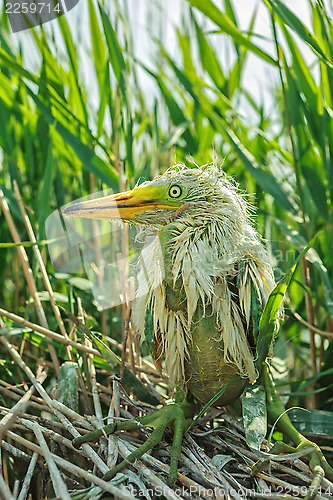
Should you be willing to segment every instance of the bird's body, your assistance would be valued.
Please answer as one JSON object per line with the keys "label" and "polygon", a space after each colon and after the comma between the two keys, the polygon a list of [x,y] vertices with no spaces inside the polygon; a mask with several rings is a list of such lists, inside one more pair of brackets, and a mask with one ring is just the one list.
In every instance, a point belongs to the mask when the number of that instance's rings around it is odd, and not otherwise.
{"label": "bird's body", "polygon": [[[139,285],[132,318],[142,339],[146,341],[155,362],[159,367],[163,356],[171,386],[181,388],[185,398],[182,402],[166,406],[156,412],[133,421],[113,425],[107,432],[144,426],[153,427],[154,431],[146,442],[104,476],[106,481],[135,461],[161,440],[165,426],[172,424],[174,429],[169,478],[170,485],[175,483],[183,433],[200,405],[207,403],[215,396],[215,404],[223,406],[232,402],[243,392],[245,386],[258,378],[255,361],[260,318],[269,296],[275,285],[272,269],[260,237],[253,227],[245,198],[221,170],[212,165],[192,169],[181,165],[169,169],[166,173],[136,187],[131,191],[71,205],[64,211],[65,215],[77,217],[119,219],[152,229],[155,233],[155,241],[144,249],[142,257],[143,266],[138,277]],[[307,449],[315,479],[325,472],[333,480],[333,471],[318,448],[307,440],[293,427],[277,394],[270,376],[267,362],[262,362],[260,380],[266,390],[267,412],[270,419],[278,422],[277,427],[295,443],[297,449]],[[77,445],[90,439],[88,434],[73,441]],[[282,311],[277,314],[278,321]]]}
{"label": "bird's body", "polygon": [[[260,238],[250,222],[245,199],[222,171],[212,165],[197,169],[190,169],[178,165],[152,182],[195,187],[196,193],[200,192],[202,200],[190,208],[185,208],[178,218],[161,228],[156,225],[157,237],[144,257],[144,267],[138,280],[139,284],[138,297],[134,306],[133,318],[141,338],[145,338],[145,314],[153,316],[151,324],[158,347],[158,353],[164,354],[166,370],[172,386],[179,386],[189,392],[202,403],[207,403],[221,388],[238,374],[243,378],[244,383],[238,383],[240,389],[235,391],[235,383],[221,397],[219,404],[225,404],[238,397],[242,391],[246,381],[254,382],[257,376],[254,365],[255,345],[260,315],[274,286],[274,276]],[[183,202],[190,203],[194,196],[190,191]],[[148,292],[140,287],[147,287],[148,276]]]}

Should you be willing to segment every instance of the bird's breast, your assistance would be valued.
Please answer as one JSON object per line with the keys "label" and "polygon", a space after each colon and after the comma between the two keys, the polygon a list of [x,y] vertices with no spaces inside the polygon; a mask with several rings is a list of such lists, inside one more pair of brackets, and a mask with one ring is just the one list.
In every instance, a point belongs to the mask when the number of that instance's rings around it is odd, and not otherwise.
{"label": "bird's breast", "polygon": [[226,363],[224,359],[224,345],[221,336],[221,331],[217,328],[215,315],[207,308],[204,318],[202,308],[198,306],[191,328],[191,340],[188,346],[188,355],[185,365],[186,386],[190,393],[202,403],[205,404],[219,392],[223,387],[228,386],[215,404],[217,406],[224,406],[230,404],[239,397],[248,383],[248,380],[241,378],[227,386],[231,381],[238,375],[239,371],[235,365],[231,363]]}

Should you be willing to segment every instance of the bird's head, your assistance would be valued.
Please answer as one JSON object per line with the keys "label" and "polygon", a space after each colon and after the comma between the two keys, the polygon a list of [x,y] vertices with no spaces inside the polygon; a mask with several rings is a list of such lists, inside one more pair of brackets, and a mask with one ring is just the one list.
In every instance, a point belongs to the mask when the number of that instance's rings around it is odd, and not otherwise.
{"label": "bird's head", "polygon": [[160,229],[176,217],[178,221],[182,220],[198,225],[214,220],[222,222],[227,220],[231,224],[238,224],[246,221],[246,204],[243,197],[238,192],[234,184],[230,182],[224,172],[212,164],[197,168],[188,168],[183,165],[177,165],[169,169],[162,175],[155,177],[152,181],[148,181],[136,186],[132,190],[70,205],[62,213],[67,216],[94,219],[121,219],[128,222]]}

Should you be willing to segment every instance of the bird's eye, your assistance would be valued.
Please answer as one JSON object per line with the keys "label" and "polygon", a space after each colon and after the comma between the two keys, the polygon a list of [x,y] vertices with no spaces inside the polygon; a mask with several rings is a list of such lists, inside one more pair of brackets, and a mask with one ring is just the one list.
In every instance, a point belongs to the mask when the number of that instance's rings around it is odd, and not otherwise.
{"label": "bird's eye", "polygon": [[179,185],[172,185],[169,189],[169,196],[172,198],[179,198],[182,194],[183,190],[182,189]]}

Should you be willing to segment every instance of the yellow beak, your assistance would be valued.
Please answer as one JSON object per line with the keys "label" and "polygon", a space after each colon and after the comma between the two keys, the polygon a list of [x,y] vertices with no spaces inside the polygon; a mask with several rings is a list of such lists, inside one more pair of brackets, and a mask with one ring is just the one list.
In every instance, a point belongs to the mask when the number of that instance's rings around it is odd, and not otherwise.
{"label": "yellow beak", "polygon": [[148,186],[141,188],[139,187],[132,190],[87,201],[76,203],[67,207],[62,213],[66,216],[94,219],[132,219],[135,214],[140,211],[156,209],[173,209],[178,208],[168,204],[164,204],[158,197],[157,187]]}

